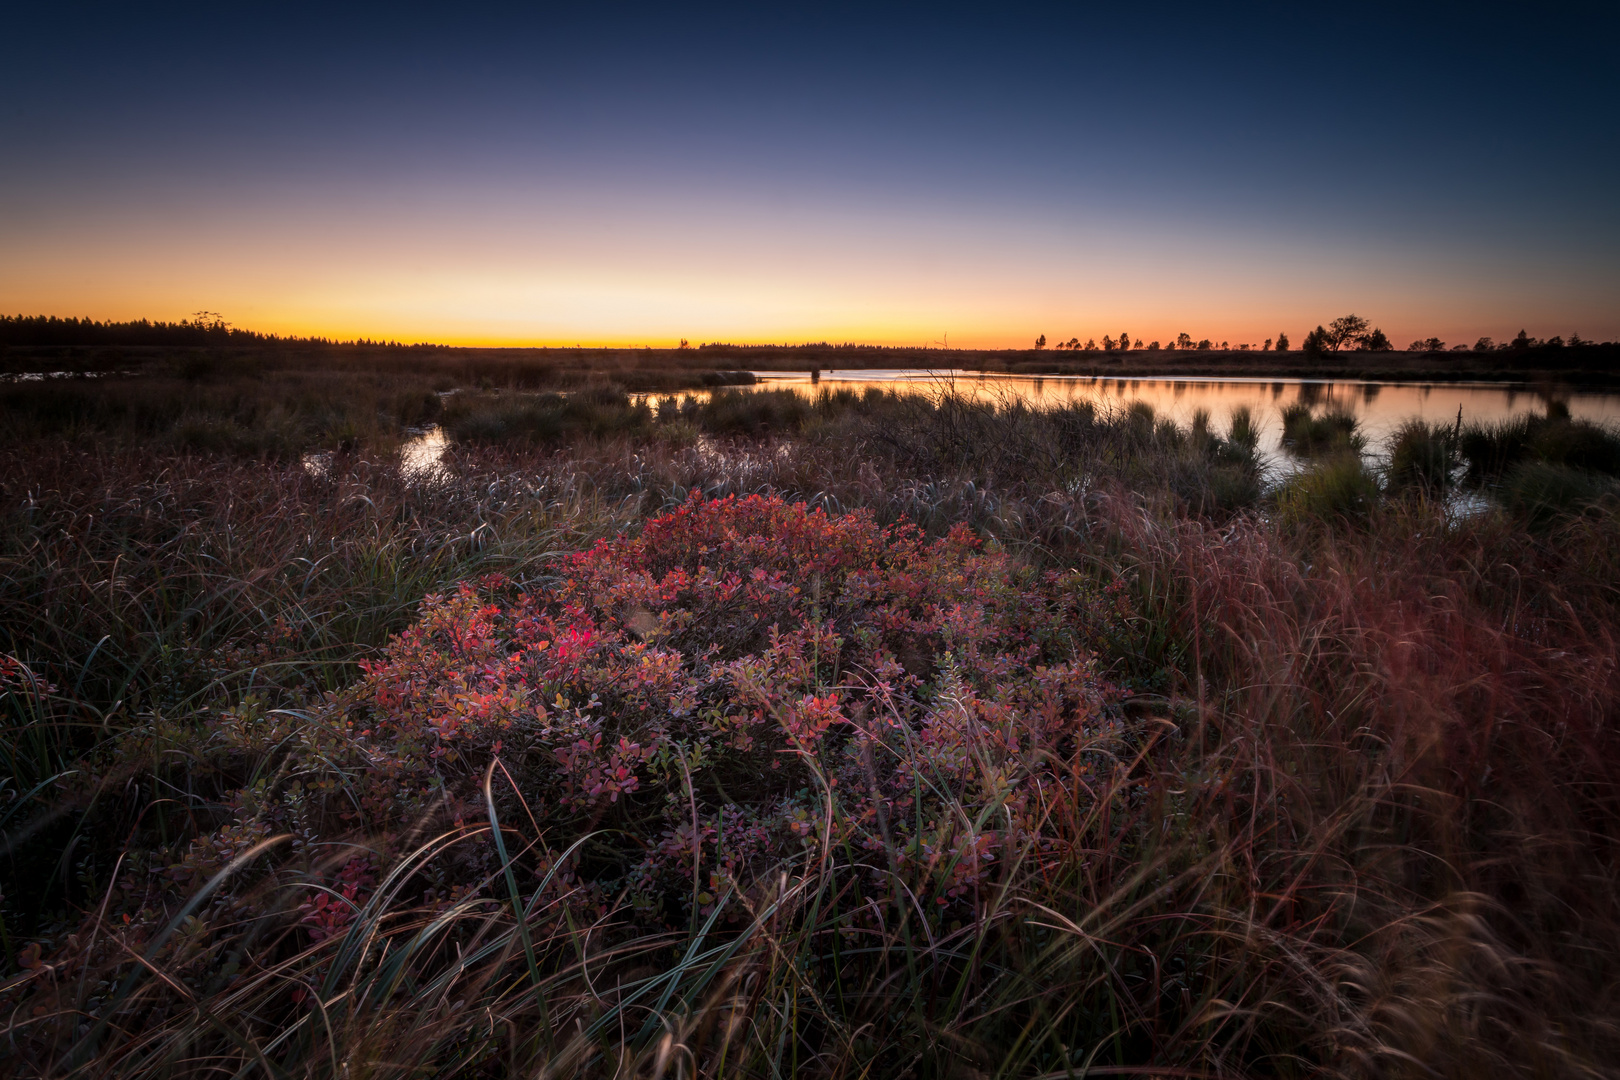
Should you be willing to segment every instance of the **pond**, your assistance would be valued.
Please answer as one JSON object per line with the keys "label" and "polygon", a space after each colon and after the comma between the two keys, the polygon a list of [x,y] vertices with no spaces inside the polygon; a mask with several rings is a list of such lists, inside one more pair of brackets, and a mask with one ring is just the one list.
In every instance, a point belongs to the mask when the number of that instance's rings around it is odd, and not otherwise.
{"label": "pond", "polygon": [[[1298,465],[1282,448],[1282,409],[1300,402],[1322,411],[1349,412],[1359,420],[1370,457],[1379,454],[1388,436],[1409,418],[1453,424],[1460,413],[1464,423],[1490,423],[1528,412],[1545,412],[1554,401],[1566,406],[1572,417],[1620,427],[1620,393],[1483,382],[1401,383],[1371,381],[1185,377],[1119,378],[1076,376],[1010,376],[957,370],[855,369],[820,372],[755,372],[758,389],[791,389],[808,394],[822,389],[879,387],[900,392],[933,395],[952,393],[987,401],[1022,401],[1036,407],[1089,402],[1101,409],[1123,409],[1137,401],[1149,403],[1156,413],[1186,426],[1199,409],[1208,412],[1216,429],[1223,431],[1234,408],[1248,407],[1261,434],[1260,449],[1264,463],[1284,476]],[[402,458],[406,469],[430,476],[448,443],[442,430],[434,426],[406,442]],[[705,399],[712,391],[694,390],[682,394]]]}
{"label": "pond", "polygon": [[873,369],[822,371],[816,379],[806,373],[755,372],[762,388],[791,388],[808,393],[820,388],[881,386],[886,389],[929,394],[949,392],[983,400],[1021,400],[1036,407],[1089,402],[1101,409],[1122,409],[1139,400],[1152,406],[1156,414],[1186,425],[1197,410],[1208,411],[1216,430],[1224,430],[1232,409],[1248,406],[1261,433],[1261,450],[1270,465],[1284,465],[1281,411],[1298,402],[1323,410],[1349,412],[1359,420],[1370,454],[1380,452],[1387,437],[1409,418],[1451,423],[1461,414],[1464,423],[1490,423],[1528,412],[1544,413],[1553,401],[1565,404],[1574,418],[1620,426],[1620,393],[1483,382],[1401,383],[1368,381],[1190,377],[1118,378],[1079,376],[1010,376],[955,370]]}

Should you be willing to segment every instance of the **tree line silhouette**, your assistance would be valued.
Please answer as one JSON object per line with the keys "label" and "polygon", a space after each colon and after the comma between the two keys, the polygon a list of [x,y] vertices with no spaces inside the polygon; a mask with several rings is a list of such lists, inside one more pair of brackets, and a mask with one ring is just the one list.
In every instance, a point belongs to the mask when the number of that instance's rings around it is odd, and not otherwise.
{"label": "tree line silhouette", "polygon": [[[241,346],[357,346],[388,348],[443,348],[426,343],[411,344],[365,338],[342,340],[318,336],[285,336],[234,327],[217,312],[199,311],[187,319],[170,322],[147,320],[120,321],[38,315],[0,315],[0,346],[41,347],[107,346],[154,347]],[[1115,352],[1134,351],[1290,351],[1290,337],[1285,331],[1258,343],[1194,338],[1184,331],[1168,342],[1145,341],[1122,330],[1117,338],[1106,334],[1101,340],[1072,338],[1051,345],[1054,350]],[[1298,352],[1310,359],[1341,351],[1391,352],[1395,348],[1385,332],[1353,313],[1318,326],[1307,334]],[[1500,343],[1482,336],[1472,344],[1449,345],[1438,337],[1413,340],[1405,351],[1426,353],[1554,350],[1599,345],[1576,334],[1533,339],[1522,328],[1514,339]],[[824,341],[794,345],[703,343],[695,351],[706,353],[813,350],[839,352],[916,351],[915,347],[870,345],[849,342],[833,345]],[[1044,333],[1033,344],[1037,351],[1049,347]],[[683,338],[682,348],[691,348]]]}
{"label": "tree line silhouette", "polygon": [[[1308,332],[1299,350],[1306,358],[1319,358],[1331,352],[1350,351],[1387,352],[1395,350],[1387,334],[1365,318],[1352,313]],[[1076,336],[1054,344],[1056,350],[1117,352],[1124,351],[1232,351],[1229,341],[1216,342],[1208,338],[1196,339],[1184,332],[1163,345],[1157,340],[1146,343],[1122,331],[1117,339],[1105,335],[1100,345],[1093,338],[1082,342]],[[1573,332],[1567,340],[1560,336],[1544,339],[1532,338],[1522,329],[1514,339],[1497,345],[1491,337],[1481,337],[1472,346],[1460,344],[1449,347],[1438,337],[1414,340],[1406,351],[1428,353],[1451,352],[1524,351],[1600,345]],[[1236,351],[1290,351],[1290,339],[1286,332],[1279,332],[1275,339],[1267,338],[1261,343],[1238,343]],[[1046,335],[1041,334],[1035,339],[1034,348],[1041,351],[1048,346]]]}
{"label": "tree line silhouette", "polygon": [[163,347],[292,345],[297,346],[352,345],[394,348],[426,347],[365,338],[343,341],[322,337],[287,336],[235,328],[217,312],[198,311],[189,318],[171,322],[142,319],[129,321],[98,321],[88,318],[48,316],[0,315],[0,347],[142,346]]}

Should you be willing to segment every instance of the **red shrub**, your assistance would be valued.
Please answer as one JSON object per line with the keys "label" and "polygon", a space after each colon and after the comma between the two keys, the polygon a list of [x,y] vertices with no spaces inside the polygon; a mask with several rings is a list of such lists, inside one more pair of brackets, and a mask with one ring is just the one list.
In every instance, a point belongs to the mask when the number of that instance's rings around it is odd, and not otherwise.
{"label": "red shrub", "polygon": [[368,757],[361,801],[370,828],[398,825],[442,795],[470,796],[490,755],[499,755],[555,851],[589,830],[611,827],[623,843],[600,842],[589,857],[602,883],[628,884],[643,907],[692,898],[696,873],[701,897],[807,851],[886,852],[874,861],[944,899],[964,894],[1009,843],[1039,842],[1043,790],[1084,791],[1085,753],[1113,729],[1103,718],[1107,692],[1093,671],[1086,631],[1109,614],[1077,575],[1037,574],[984,547],[964,528],[930,544],[913,526],[880,527],[865,513],[835,517],[772,497],[689,504],[649,523],[639,536],[605,542],[565,560],[553,587],[519,594],[497,578],[425,601],[421,617],[367,673],[344,719]]}

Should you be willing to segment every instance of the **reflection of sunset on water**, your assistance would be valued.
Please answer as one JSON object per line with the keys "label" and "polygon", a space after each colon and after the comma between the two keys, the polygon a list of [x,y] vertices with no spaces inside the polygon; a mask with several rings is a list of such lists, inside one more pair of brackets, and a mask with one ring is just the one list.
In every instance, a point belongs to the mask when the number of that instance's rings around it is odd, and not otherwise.
{"label": "reflection of sunset on water", "polygon": [[1282,408],[1299,401],[1325,411],[1347,411],[1358,418],[1373,451],[1406,419],[1419,418],[1433,423],[1455,421],[1460,407],[1464,423],[1492,423],[1525,412],[1544,412],[1550,399],[1566,403],[1572,417],[1611,424],[1620,423],[1620,393],[1537,389],[1520,384],[1462,383],[1395,383],[1346,380],[1151,378],[1117,378],[1074,376],[1010,376],[958,370],[933,372],[895,369],[824,371],[814,380],[806,373],[756,372],[765,388],[790,388],[806,392],[821,388],[881,386],[895,391],[934,394],[952,392],[982,401],[1022,401],[1038,406],[1089,402],[1101,408],[1122,408],[1139,401],[1151,405],[1156,413],[1186,425],[1198,410],[1206,410],[1217,427],[1223,427],[1233,408],[1249,407],[1262,433],[1261,449],[1273,457],[1280,449]]}

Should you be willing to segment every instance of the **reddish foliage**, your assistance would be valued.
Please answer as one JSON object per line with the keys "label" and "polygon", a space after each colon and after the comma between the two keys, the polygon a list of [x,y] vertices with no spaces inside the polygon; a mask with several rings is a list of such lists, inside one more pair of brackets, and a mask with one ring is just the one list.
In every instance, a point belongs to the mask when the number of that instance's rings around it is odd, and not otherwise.
{"label": "reddish foliage", "polygon": [[1009,844],[1043,848],[1043,791],[1082,792],[1097,749],[1113,729],[1104,718],[1108,691],[1094,673],[1084,629],[1108,617],[1106,601],[1075,576],[1028,571],[959,528],[931,543],[913,526],[880,527],[866,514],[833,516],[773,497],[688,503],[648,524],[640,535],[603,542],[564,561],[554,587],[523,594],[496,578],[425,601],[421,618],[367,673],[345,720],[369,756],[362,801],[373,829],[402,822],[445,787],[465,796],[490,755],[499,754],[555,848],[593,828],[611,825],[631,840],[610,862],[645,907],[692,896],[694,873],[717,888],[814,849],[871,852],[887,871],[894,861],[919,890],[961,897]]}

